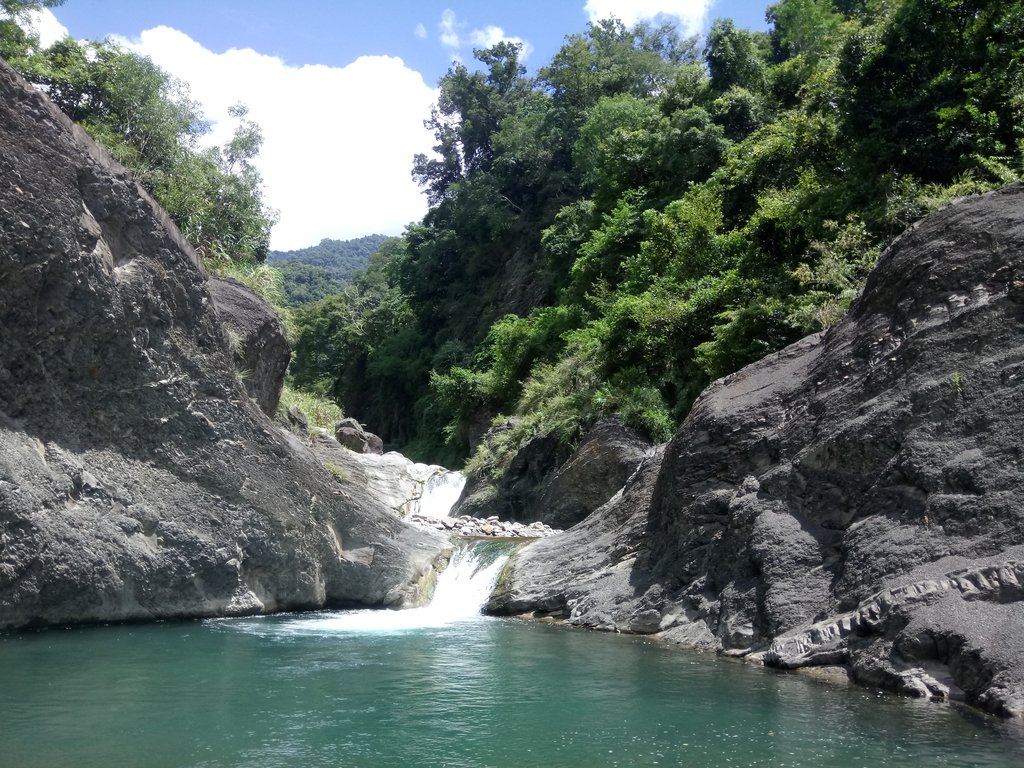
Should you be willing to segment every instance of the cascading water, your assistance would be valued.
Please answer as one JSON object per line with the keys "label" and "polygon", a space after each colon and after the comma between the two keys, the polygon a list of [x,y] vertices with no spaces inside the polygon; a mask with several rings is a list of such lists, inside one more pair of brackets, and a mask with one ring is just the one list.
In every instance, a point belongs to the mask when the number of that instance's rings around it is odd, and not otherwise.
{"label": "cascading water", "polygon": [[478,616],[486,603],[510,554],[509,546],[503,542],[474,541],[461,544],[454,553],[448,566],[438,577],[432,602],[424,610],[445,620],[445,622]]}
{"label": "cascading water", "polygon": [[461,472],[447,470],[436,472],[425,480],[422,495],[418,501],[414,513],[422,517],[441,518],[448,516],[452,508],[458,500],[466,483],[466,478]]}
{"label": "cascading water", "polygon": [[464,541],[456,549],[447,568],[438,575],[433,598],[429,605],[419,608],[396,611],[373,609],[348,611],[289,622],[288,630],[299,632],[386,632],[445,626],[454,622],[472,620],[479,617],[514,546],[505,541]]}

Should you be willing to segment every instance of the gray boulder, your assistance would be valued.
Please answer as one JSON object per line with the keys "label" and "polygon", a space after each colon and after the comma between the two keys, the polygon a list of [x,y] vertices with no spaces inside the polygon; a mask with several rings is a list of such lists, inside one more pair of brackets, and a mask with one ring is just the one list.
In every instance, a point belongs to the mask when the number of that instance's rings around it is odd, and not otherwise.
{"label": "gray boulder", "polygon": [[[531,439],[518,451],[504,475],[496,482],[471,478],[453,513],[483,518],[491,516],[518,522],[540,522],[557,529],[568,528],[582,520],[612,497],[653,450],[649,441],[637,431],[627,426],[616,416],[598,420],[587,432],[578,448],[569,455],[553,435],[539,435]],[[491,428],[491,437],[512,428],[512,421]]]}
{"label": "gray boulder", "polygon": [[923,220],[889,247],[846,317],[826,333],[811,336],[709,386],[671,442],[645,463],[620,494],[574,529],[526,547],[516,556],[491,609],[501,613],[548,612],[580,625],[644,633],[787,667],[846,664],[855,680],[931,697],[962,698],[1001,715],[1024,715],[1024,593],[1019,586],[1024,550],[1024,478],[1020,442],[1024,424],[1024,186],[1018,184],[988,195],[965,199]]}
{"label": "gray boulder", "polygon": [[648,440],[637,431],[623,424],[618,417],[600,419],[587,433],[580,445],[565,463],[560,467],[542,484],[534,505],[536,511],[533,518],[555,528],[566,529],[579,522],[605,503],[622,488],[644,459],[652,453],[653,448]]}
{"label": "gray boulder", "polygon": [[250,399],[235,376],[225,333],[212,302],[206,272],[166,215],[129,176],[46,99],[0,61],[0,303],[0,628],[80,622],[246,614],[326,606],[416,604],[445,539],[409,526],[359,487],[337,495],[337,483],[301,441],[278,430]]}
{"label": "gray boulder", "polygon": [[228,277],[212,276],[209,280],[209,287],[216,310],[227,331],[235,365],[247,392],[267,415],[273,418],[276,414],[291,354],[284,327],[274,311],[259,295],[237,280]]}
{"label": "gray boulder", "polygon": [[335,438],[342,446],[357,453],[383,455],[383,441],[379,436],[366,431],[356,419],[347,416],[336,423],[335,430]]}
{"label": "gray boulder", "polygon": [[[527,522],[539,520],[541,512],[538,506],[540,490],[567,457],[566,452],[553,435],[543,434],[533,437],[517,451],[505,473],[496,481],[489,478],[473,477],[469,480],[461,498],[453,510],[452,515],[467,515],[478,518],[496,517],[505,520]],[[511,429],[511,421],[490,429],[491,436]]]}
{"label": "gray boulder", "polygon": [[310,447],[314,455],[331,473],[339,483],[341,488],[338,492],[344,495],[353,487],[365,489],[401,518],[407,518],[419,512],[421,499],[424,495],[427,484],[436,475],[447,474],[447,470],[440,466],[417,463],[397,452],[379,453],[353,451],[327,435],[323,433],[311,436]]}

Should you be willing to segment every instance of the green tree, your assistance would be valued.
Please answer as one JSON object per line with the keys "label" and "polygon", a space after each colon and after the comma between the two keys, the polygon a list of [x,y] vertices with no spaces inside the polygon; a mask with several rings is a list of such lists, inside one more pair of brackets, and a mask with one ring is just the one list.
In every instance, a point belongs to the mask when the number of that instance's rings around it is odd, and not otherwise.
{"label": "green tree", "polygon": [[0,0],[0,56],[17,68],[26,57],[39,47],[38,35],[24,31],[30,12],[61,5],[64,0]]}
{"label": "green tree", "polygon": [[763,88],[765,79],[765,67],[762,51],[759,46],[762,41],[758,35],[736,27],[732,21],[720,19],[713,23],[708,33],[704,53],[710,76],[710,83],[713,90],[723,94],[735,85],[756,92]]}
{"label": "green tree", "polygon": [[263,139],[258,126],[247,118],[247,109],[238,104],[229,111],[238,122],[234,136],[224,148],[200,149],[199,142],[209,125],[183,83],[170,77],[149,59],[123,49],[114,42],[77,42],[67,37],[44,50],[34,50],[21,64],[23,75],[46,92],[55,103],[132,172],[166,210],[199,253],[211,262],[263,261],[268,253],[269,233],[277,216],[263,204],[261,179],[253,163]]}
{"label": "green tree", "polygon": [[492,141],[503,119],[512,113],[520,101],[529,92],[529,83],[524,79],[525,69],[518,61],[521,45],[508,42],[501,42],[489,49],[474,51],[474,57],[487,68],[485,72],[471,72],[464,64],[456,63],[441,81],[438,102],[425,126],[432,130],[438,143],[434,147],[436,159],[419,153],[414,160],[413,177],[425,187],[432,203],[439,203],[446,195],[451,185],[474,172],[487,171],[494,157]]}
{"label": "green tree", "polygon": [[602,22],[572,36],[532,82],[506,48],[479,53],[477,69],[456,65],[441,82],[441,96],[432,120],[439,155],[418,159],[415,170],[431,201],[430,211],[393,248],[386,267],[335,305],[311,311],[306,325],[317,328],[317,311],[350,325],[318,329],[313,337],[329,341],[316,377],[345,399],[367,392],[387,392],[389,413],[367,400],[359,403],[421,458],[458,460],[489,418],[516,415],[515,426],[473,456],[468,467],[492,476],[503,471],[519,446],[540,433],[554,435],[568,447],[599,414],[616,413],[658,439],[668,436],[706,384],[839,319],[888,239],[931,209],[958,195],[989,188],[1021,176],[1024,114],[1024,0],[780,0],[769,8],[770,33],[750,33],[725,20],[714,23],[697,58],[697,47],[670,28]]}

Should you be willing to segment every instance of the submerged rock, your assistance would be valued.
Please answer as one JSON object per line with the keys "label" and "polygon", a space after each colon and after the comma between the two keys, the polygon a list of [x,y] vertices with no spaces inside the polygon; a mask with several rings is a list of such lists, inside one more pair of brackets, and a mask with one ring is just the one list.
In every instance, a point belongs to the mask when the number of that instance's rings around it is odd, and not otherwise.
{"label": "submerged rock", "polygon": [[921,695],[956,697],[1003,715],[1024,715],[1024,595],[1019,586],[1024,550],[1024,475],[1019,435],[1024,434],[1024,210],[1024,186],[1017,184],[991,194],[962,200],[920,222],[888,248],[846,317],[828,332],[807,338],[709,386],[671,442],[646,461],[619,494],[574,529],[522,548],[490,609],[500,613],[550,612],[583,626],[649,633],[789,667],[844,664],[858,681]]}
{"label": "submerged rock", "polygon": [[168,217],[129,176],[46,99],[0,62],[0,271],[0,613],[0,627],[239,614],[330,605],[397,605],[413,603],[447,537],[410,527],[360,487],[337,495],[337,483],[300,440],[279,431],[251,400],[234,373],[228,339],[211,297],[207,275]]}

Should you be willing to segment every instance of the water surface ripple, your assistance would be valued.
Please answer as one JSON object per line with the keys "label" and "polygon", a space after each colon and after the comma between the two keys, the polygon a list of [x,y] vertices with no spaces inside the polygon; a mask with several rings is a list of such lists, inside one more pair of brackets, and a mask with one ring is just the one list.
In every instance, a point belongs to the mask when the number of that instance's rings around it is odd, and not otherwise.
{"label": "water surface ripple", "polygon": [[846,689],[653,645],[642,640],[490,618],[460,618],[433,626],[412,627],[365,612],[338,612],[195,623],[102,627],[0,635],[0,765],[21,768],[84,768],[141,765],[152,767],[301,766],[695,766],[925,766],[1004,767],[1024,765],[1024,730],[1021,725],[861,689]]}

